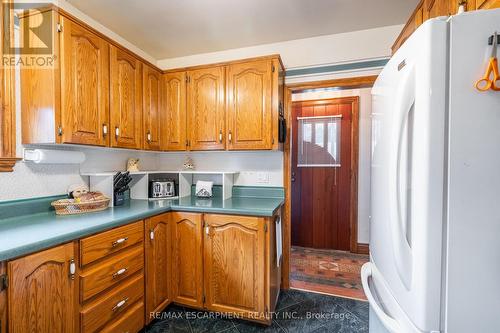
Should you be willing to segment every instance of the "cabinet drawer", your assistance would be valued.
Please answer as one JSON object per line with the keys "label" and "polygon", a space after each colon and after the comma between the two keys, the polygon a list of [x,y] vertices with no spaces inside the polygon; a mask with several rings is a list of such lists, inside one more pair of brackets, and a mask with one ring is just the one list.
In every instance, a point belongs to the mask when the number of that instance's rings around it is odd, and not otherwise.
{"label": "cabinet drawer", "polygon": [[88,237],[80,240],[80,264],[83,266],[97,260],[140,242],[143,240],[143,220],[129,225],[127,225]]}
{"label": "cabinet drawer", "polygon": [[102,291],[121,281],[125,278],[142,269],[144,265],[143,245],[141,244],[109,258],[104,261],[85,270],[80,273],[80,281],[81,301],[85,301]]}
{"label": "cabinet drawer", "polygon": [[[96,331],[108,322],[113,320],[113,325],[115,320],[125,314],[130,308],[131,310],[135,307],[135,303],[139,301],[143,305],[143,300],[144,280],[142,274],[121,284],[111,291],[105,294],[84,308],[84,309],[81,313],[81,318],[82,332],[89,333]],[[141,313],[141,319],[143,319],[143,313]]]}
{"label": "cabinet drawer", "polygon": [[120,318],[104,327],[99,333],[137,333],[143,328],[144,324],[144,305],[143,300],[131,306],[127,312],[123,314]]}

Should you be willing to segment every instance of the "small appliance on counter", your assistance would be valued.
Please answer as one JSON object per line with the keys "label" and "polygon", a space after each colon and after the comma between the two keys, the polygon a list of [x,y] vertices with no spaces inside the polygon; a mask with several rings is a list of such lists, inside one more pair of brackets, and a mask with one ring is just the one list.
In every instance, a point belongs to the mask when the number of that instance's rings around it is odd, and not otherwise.
{"label": "small appliance on counter", "polygon": [[149,183],[149,197],[155,199],[166,198],[170,198],[175,196],[175,181],[172,179],[159,179],[155,180],[151,180]]}
{"label": "small appliance on counter", "polygon": [[114,175],[113,180],[113,192],[114,206],[119,206],[124,204],[126,200],[126,193],[130,191],[129,185],[132,180],[131,176],[129,175],[129,171],[125,172],[118,172]]}

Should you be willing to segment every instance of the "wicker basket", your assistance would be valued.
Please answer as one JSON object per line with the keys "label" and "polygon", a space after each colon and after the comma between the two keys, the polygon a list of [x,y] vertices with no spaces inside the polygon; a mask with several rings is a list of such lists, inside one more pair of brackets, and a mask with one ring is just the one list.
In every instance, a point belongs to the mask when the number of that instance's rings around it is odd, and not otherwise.
{"label": "wicker basket", "polygon": [[63,199],[57,200],[51,203],[51,204],[55,209],[57,215],[67,215],[80,214],[101,211],[107,209],[109,205],[110,199],[106,197],[104,197],[101,199],[91,201],[81,202],[76,202],[75,199]]}

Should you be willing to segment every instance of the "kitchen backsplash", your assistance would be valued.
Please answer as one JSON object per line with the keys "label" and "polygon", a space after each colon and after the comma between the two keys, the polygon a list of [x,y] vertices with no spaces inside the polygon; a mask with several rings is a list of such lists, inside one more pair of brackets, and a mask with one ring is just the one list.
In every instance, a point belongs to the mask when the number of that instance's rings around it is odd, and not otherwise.
{"label": "kitchen backsplash", "polygon": [[79,183],[88,184],[88,177],[80,176],[80,172],[91,172],[125,170],[126,162],[129,157],[135,157],[140,159],[140,169],[145,170],[182,170],[184,161],[190,156],[197,170],[212,171],[241,171],[235,180],[235,185],[250,186],[283,186],[283,180],[282,165],[283,161],[281,152],[230,152],[186,153],[158,153],[116,149],[73,147],[63,147],[69,150],[77,150],[85,153],[87,159],[80,165],[39,165],[31,163],[19,162],[12,173],[0,173],[0,201],[64,194],[69,185]]}

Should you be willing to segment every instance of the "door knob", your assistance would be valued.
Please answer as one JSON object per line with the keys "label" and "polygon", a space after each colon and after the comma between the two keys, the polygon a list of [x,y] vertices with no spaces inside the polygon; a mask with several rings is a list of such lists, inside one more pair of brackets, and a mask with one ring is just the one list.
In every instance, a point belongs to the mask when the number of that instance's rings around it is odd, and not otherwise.
{"label": "door knob", "polygon": [[293,176],[291,179],[291,182],[295,182],[295,178]]}

